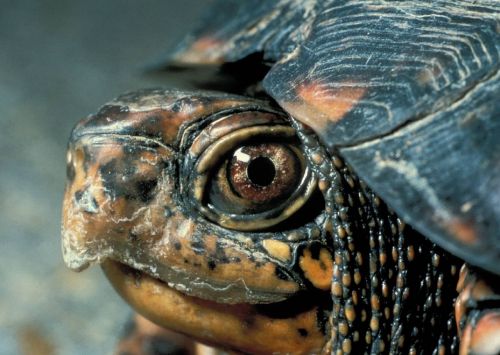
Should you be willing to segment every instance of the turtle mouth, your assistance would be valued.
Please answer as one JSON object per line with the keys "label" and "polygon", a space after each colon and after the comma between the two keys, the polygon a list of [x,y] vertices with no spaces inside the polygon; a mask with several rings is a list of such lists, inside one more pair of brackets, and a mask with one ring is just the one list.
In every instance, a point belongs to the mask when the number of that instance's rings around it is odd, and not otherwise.
{"label": "turtle mouth", "polygon": [[[147,278],[151,279],[155,284],[157,289],[166,288],[177,291],[186,296],[221,304],[270,304],[284,301],[292,297],[302,289],[299,287],[295,287],[283,290],[269,289],[250,287],[246,284],[243,278],[223,283],[193,275],[186,271],[151,262],[138,262],[134,259],[122,260],[118,260],[111,258],[106,258],[101,264],[103,270],[109,269],[108,265],[113,265],[113,268],[119,270],[129,278],[136,280]],[[109,277],[105,270],[105,275]],[[110,280],[113,285],[113,279]],[[284,269],[283,273],[287,273]]]}
{"label": "turtle mouth", "polygon": [[[289,353],[319,353],[325,342],[325,335],[317,326],[318,298],[303,292],[296,293],[293,297],[284,301],[270,304],[225,304],[192,296],[171,287],[163,281],[142,271],[112,259],[106,259],[101,264],[102,269],[116,291],[138,312],[150,320],[166,328],[189,335],[195,339],[213,344],[223,344],[226,348],[235,350],[243,348],[248,349],[250,353],[273,353],[277,348]],[[308,329],[309,337],[289,337],[300,329]]]}

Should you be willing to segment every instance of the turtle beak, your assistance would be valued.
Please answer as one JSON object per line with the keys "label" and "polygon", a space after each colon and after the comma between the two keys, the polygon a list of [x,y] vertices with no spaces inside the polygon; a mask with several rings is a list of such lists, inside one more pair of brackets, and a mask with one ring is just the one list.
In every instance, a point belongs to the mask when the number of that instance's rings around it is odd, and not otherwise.
{"label": "turtle beak", "polygon": [[152,238],[161,234],[161,229],[165,216],[157,202],[164,197],[164,191],[157,186],[164,170],[175,154],[173,150],[157,141],[139,136],[129,136],[112,132],[88,133],[76,131],[69,145],[67,156],[67,182],[63,204],[62,242],[64,260],[69,267],[75,270],[83,270],[92,263],[123,252],[126,244],[134,241],[134,235],[149,225],[149,232]]}

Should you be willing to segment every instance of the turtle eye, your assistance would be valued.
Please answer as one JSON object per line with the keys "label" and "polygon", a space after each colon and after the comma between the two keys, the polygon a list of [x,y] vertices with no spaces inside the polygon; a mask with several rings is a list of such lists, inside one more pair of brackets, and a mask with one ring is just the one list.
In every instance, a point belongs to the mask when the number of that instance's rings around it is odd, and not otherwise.
{"label": "turtle eye", "polygon": [[219,167],[217,172],[208,182],[208,193],[205,198],[205,203],[211,208],[230,214],[256,214],[276,207],[288,199],[293,192],[298,186],[306,168],[304,160],[301,153],[296,146],[291,144],[271,143],[254,143],[240,146],[228,155]]}
{"label": "turtle eye", "polygon": [[[250,231],[269,228],[285,220],[302,207],[314,191],[316,186],[316,179],[307,164],[294,130],[282,118],[278,119],[272,116],[266,118],[272,122],[264,121],[249,127],[253,120],[241,120],[242,113],[224,118],[225,124],[233,128],[226,133],[222,128],[223,122],[217,121],[205,129],[194,141],[191,147],[190,156],[194,161],[195,169],[191,169],[191,187],[189,191],[195,202],[195,207],[209,219],[226,228]],[[235,119],[239,124],[239,129],[234,129]],[[219,129],[213,129],[215,124]]]}

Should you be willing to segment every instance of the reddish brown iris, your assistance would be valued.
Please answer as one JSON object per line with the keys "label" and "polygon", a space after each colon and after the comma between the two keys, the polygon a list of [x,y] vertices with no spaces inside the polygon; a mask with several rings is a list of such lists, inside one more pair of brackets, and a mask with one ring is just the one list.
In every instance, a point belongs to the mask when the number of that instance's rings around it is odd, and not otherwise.
{"label": "reddish brown iris", "polygon": [[228,167],[229,182],[235,193],[242,198],[260,204],[267,203],[287,198],[297,185],[301,176],[301,164],[296,154],[286,145],[274,143],[249,145],[238,148],[234,153]]}

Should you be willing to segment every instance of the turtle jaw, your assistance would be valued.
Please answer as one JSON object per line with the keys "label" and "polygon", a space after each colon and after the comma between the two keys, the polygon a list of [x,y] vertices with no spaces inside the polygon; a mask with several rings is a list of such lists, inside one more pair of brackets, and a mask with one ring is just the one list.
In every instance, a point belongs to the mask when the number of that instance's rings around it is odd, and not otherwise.
{"label": "turtle jaw", "polygon": [[[271,353],[275,352],[301,354],[320,353],[326,342],[324,331],[318,328],[319,300],[313,297],[305,298],[296,301],[290,300],[288,306],[279,303],[266,305],[236,304],[224,304],[187,295],[173,288],[156,278],[118,262],[108,259],[101,264],[103,271],[117,292],[139,313],[159,325],[188,335],[202,342],[237,351],[245,350],[250,353]],[[285,309],[287,316],[280,315],[274,308]]]}

